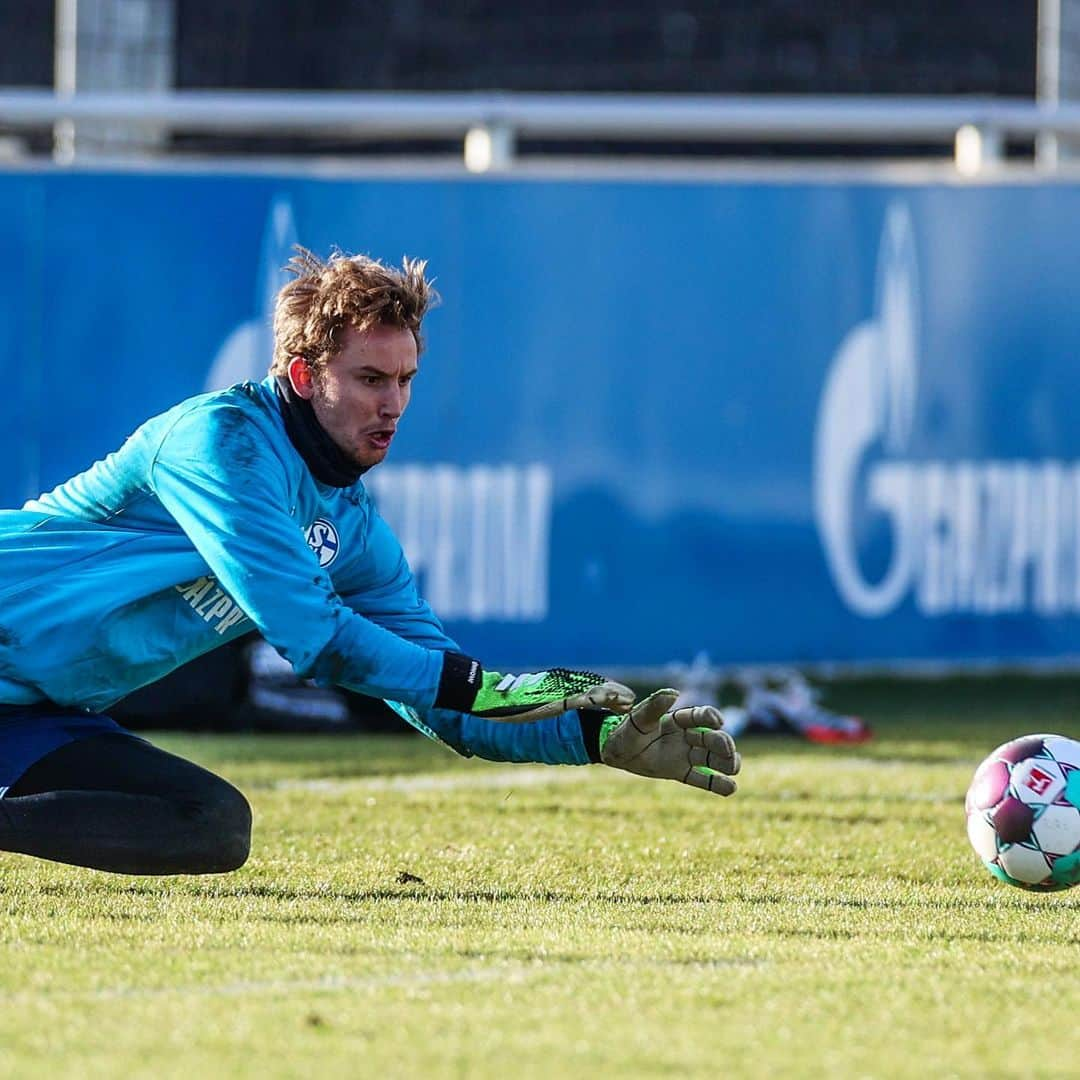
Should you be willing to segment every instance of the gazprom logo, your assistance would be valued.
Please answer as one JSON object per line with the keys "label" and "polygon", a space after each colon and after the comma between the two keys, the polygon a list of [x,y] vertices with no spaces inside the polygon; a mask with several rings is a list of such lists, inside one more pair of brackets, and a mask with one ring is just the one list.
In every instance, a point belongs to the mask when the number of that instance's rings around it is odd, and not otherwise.
{"label": "gazprom logo", "polygon": [[538,622],[548,617],[553,478],[549,467],[543,464],[519,465],[508,464],[460,466],[442,463],[431,465],[383,465],[364,480],[378,503],[379,510],[400,540],[410,566],[421,582],[423,595],[442,618],[473,621]]}
{"label": "gazprom logo", "polygon": [[[911,597],[920,613],[932,616],[960,613],[988,616],[1032,610],[1045,616],[1080,613],[1080,462],[1056,460],[920,460],[915,452],[919,392],[921,296],[915,235],[910,211],[899,201],[888,208],[880,241],[873,314],[847,334],[834,356],[821,397],[814,442],[814,515],[828,568],[841,598],[853,612],[865,617],[883,617]],[[887,534],[887,559],[870,573],[867,538],[883,525]],[[956,401],[957,414],[972,404]]]}
{"label": "gazprom logo", "polygon": [[[894,608],[910,585],[912,556],[907,472],[883,462],[870,470],[865,493],[858,490],[867,455],[874,448],[882,448],[893,457],[902,454],[910,438],[916,393],[917,367],[915,349],[919,305],[917,264],[910,216],[904,207],[892,206],[887,215],[880,248],[874,317],[852,329],[839,348],[827,378],[819,411],[814,453],[814,510],[828,565],[839,591],[852,610],[864,615],[882,615]],[[894,554],[888,570],[879,582],[866,581],[861,570],[855,535],[860,495],[868,504],[866,511],[884,513],[893,523]]]}

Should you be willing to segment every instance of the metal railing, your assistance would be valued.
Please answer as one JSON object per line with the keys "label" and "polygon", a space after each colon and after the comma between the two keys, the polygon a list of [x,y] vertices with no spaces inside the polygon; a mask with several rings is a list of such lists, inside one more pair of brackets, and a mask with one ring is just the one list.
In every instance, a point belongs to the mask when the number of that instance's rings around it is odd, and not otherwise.
{"label": "metal railing", "polygon": [[[91,123],[149,125],[172,131],[243,135],[328,135],[355,141],[430,138],[463,139],[467,166],[479,171],[512,167],[519,138],[666,142],[705,141],[719,142],[921,144],[940,142],[954,148],[958,169],[971,174],[1001,161],[1006,138],[1032,139],[1051,148],[1057,138],[1080,139],[1080,104],[976,98],[753,97],[611,94],[441,93],[170,92],[162,94],[84,93],[67,96],[32,90],[0,90],[0,130]],[[1056,164],[1056,154],[1046,154],[1044,163]]]}

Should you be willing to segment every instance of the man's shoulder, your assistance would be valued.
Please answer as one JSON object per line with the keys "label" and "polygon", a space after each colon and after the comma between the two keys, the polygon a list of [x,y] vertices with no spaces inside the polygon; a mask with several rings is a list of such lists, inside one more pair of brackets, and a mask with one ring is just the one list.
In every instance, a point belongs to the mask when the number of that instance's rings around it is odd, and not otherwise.
{"label": "man's shoulder", "polygon": [[200,431],[217,434],[222,428],[235,428],[241,430],[254,426],[271,435],[283,427],[271,392],[263,383],[243,382],[224,389],[201,394],[185,399],[166,411],[148,420],[143,426],[144,434],[163,439],[175,432],[189,436]]}
{"label": "man's shoulder", "polygon": [[278,411],[272,390],[263,382],[245,381],[226,388],[195,395],[180,402],[162,416],[180,416],[192,414],[211,415],[221,412],[237,412],[250,415],[254,418],[269,415],[276,415]]}

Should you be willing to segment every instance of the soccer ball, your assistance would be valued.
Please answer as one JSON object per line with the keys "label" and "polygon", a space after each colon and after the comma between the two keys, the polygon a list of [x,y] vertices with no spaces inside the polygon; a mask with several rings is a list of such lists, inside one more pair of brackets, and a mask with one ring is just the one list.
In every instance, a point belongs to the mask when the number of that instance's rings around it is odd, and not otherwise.
{"label": "soccer ball", "polygon": [[1037,891],[1056,891],[1080,884],[1080,742],[1060,735],[1038,734],[1017,738],[998,747],[978,767],[966,796],[967,832],[971,843],[989,871],[1003,881],[1020,888]]}

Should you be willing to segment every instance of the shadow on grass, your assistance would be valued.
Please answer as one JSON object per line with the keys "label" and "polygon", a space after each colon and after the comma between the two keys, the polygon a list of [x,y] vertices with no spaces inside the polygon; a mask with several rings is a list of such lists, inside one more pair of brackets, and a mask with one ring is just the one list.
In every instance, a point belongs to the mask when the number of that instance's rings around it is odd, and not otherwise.
{"label": "shadow on grass", "polygon": [[[738,904],[779,906],[790,905],[797,908],[878,911],[936,911],[985,912],[989,910],[1046,912],[1047,897],[1020,892],[1004,895],[995,888],[984,896],[936,897],[922,890],[938,886],[926,882],[898,878],[912,893],[898,897],[864,897],[818,893],[797,895],[769,889],[734,888],[720,891],[679,892],[671,891],[626,891],[618,889],[574,890],[531,888],[447,888],[418,884],[377,886],[363,889],[335,889],[324,886],[307,887],[268,883],[184,882],[184,892],[196,898],[244,901],[258,899],[286,903],[331,901],[351,904],[390,903],[466,903],[490,905],[532,903],[579,906],[597,904],[632,907]],[[162,879],[117,884],[102,878],[77,883],[45,882],[34,890],[38,895],[69,898],[74,901],[88,893],[159,898],[173,889],[172,883]],[[1057,907],[1080,911],[1080,897],[1056,895],[1051,902]],[[147,910],[147,918],[160,919],[160,910]],[[132,918],[131,912],[118,913],[119,918]],[[10,891],[0,882],[0,896]],[[312,915],[314,921],[325,921],[324,916]]]}

